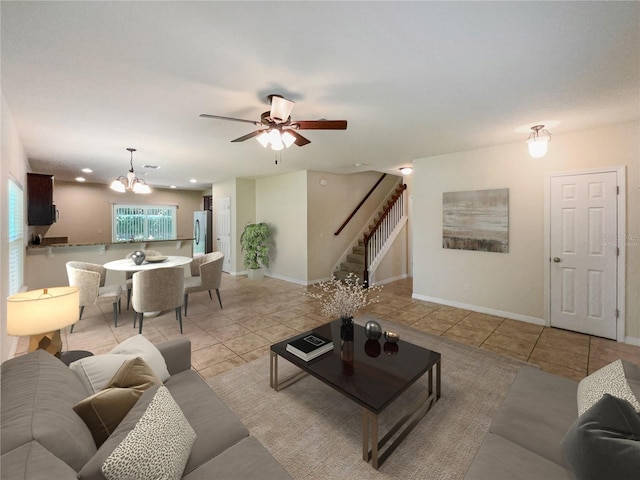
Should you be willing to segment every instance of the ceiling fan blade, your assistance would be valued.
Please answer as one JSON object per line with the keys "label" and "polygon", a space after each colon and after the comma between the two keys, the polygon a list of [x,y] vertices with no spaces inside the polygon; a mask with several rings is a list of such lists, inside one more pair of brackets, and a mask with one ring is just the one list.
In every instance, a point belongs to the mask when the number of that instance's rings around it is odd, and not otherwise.
{"label": "ceiling fan blade", "polygon": [[296,139],[294,143],[298,146],[303,146],[308,144],[312,142],[311,141],[301,135],[294,130],[292,129],[287,129],[283,131],[286,131],[292,134]]}
{"label": "ceiling fan blade", "polygon": [[230,142],[242,142],[249,139],[253,138],[263,133],[266,130],[259,130],[255,131],[235,139]]}
{"label": "ceiling fan blade", "polygon": [[269,95],[270,103],[271,101],[270,117],[274,122],[278,123],[282,123],[286,122],[289,118],[295,102],[287,99],[279,95]]}
{"label": "ceiling fan blade", "polygon": [[241,119],[230,117],[221,116],[206,114],[200,114],[200,117],[205,118],[219,119],[224,120],[240,122],[245,123],[249,123],[257,126],[262,125],[260,122],[258,122],[251,120]]}
{"label": "ceiling fan blade", "polygon": [[312,120],[310,121],[298,121],[292,122],[291,126],[298,129],[303,129],[336,130],[347,130],[347,120]]}

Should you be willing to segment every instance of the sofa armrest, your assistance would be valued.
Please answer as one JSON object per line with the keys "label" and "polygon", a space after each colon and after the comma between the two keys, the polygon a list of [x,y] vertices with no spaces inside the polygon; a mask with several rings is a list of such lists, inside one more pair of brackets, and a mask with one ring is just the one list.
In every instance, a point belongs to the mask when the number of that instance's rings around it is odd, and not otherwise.
{"label": "sofa armrest", "polygon": [[158,344],[155,346],[159,349],[165,360],[169,374],[172,375],[191,369],[191,341],[186,337],[182,337]]}

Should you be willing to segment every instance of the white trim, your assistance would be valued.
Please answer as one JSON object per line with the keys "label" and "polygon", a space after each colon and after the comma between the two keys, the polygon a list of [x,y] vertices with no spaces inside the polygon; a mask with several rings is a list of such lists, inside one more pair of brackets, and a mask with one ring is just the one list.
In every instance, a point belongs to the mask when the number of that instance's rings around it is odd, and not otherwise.
{"label": "white trim", "polygon": [[312,284],[310,283],[302,280],[270,273],[265,272],[265,277],[269,277],[295,284],[305,286]]}
{"label": "white trim", "polygon": [[435,303],[476,312],[525,322],[543,326],[545,325],[545,320],[541,318],[523,315],[511,312],[502,311],[484,307],[454,301],[416,294],[414,293],[411,298],[415,299]]}
{"label": "white trim", "polygon": [[617,341],[628,343],[625,339],[626,323],[626,245],[620,245],[620,241],[625,238],[626,230],[626,167],[618,166],[575,171],[551,172],[545,173],[544,196],[544,276],[545,280],[544,291],[544,326],[550,326],[551,308],[550,300],[551,296],[550,288],[551,280],[550,257],[550,237],[551,179],[555,177],[574,175],[585,175],[599,173],[616,173],[619,192],[617,196],[617,240],[619,252],[617,259],[617,307],[619,314],[616,327],[617,333]]}
{"label": "white trim", "polygon": [[627,336],[628,337],[625,337],[624,343],[637,346],[640,346],[640,338]]}
{"label": "white trim", "polygon": [[370,284],[373,286],[374,285],[383,285],[408,278],[410,276],[406,273],[401,275],[383,280],[374,284]]}

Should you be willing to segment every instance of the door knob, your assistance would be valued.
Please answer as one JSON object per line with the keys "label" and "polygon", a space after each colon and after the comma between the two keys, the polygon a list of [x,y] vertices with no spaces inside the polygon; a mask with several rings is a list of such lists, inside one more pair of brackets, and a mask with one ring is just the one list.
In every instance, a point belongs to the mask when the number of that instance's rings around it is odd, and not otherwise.
{"label": "door knob", "polygon": [[553,262],[558,263],[562,260],[558,257],[554,257],[553,260]]}

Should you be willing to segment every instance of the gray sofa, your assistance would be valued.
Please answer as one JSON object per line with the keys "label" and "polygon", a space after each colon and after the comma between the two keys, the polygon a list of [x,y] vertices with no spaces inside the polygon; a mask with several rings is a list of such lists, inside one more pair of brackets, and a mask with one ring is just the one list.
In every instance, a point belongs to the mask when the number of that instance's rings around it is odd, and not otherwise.
{"label": "gray sofa", "polygon": [[[577,396],[578,382],[529,367],[524,367],[518,373],[496,416],[492,420],[489,431],[485,437],[465,477],[466,480],[538,480],[571,479],[576,478],[565,456],[562,442],[578,417]],[[625,374],[632,392],[640,399],[640,368],[628,362],[623,362]],[[640,442],[637,443],[636,462],[640,451]],[[623,479],[608,474],[608,478]]]}
{"label": "gray sofa", "polygon": [[[2,480],[31,479],[104,479],[100,467],[107,457],[135,425],[160,386],[152,387],[144,392],[138,401],[102,446],[98,450],[87,426],[71,407],[90,394],[74,372],[56,358],[43,351],[36,351],[7,361],[2,364],[1,441]],[[189,339],[181,338],[157,345],[166,362],[170,377],[164,384],[197,435],[182,477],[189,480],[220,479],[289,479],[289,475],[257,440],[251,436],[246,428],[198,374],[191,369]]]}

